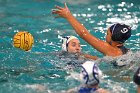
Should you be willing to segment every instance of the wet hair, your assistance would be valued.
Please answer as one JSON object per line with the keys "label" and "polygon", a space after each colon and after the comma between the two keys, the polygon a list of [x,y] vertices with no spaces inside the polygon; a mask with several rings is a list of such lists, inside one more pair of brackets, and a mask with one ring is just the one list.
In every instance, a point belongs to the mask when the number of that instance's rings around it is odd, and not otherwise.
{"label": "wet hair", "polygon": [[140,85],[140,66],[137,71],[135,73],[133,77],[133,81],[138,85]]}
{"label": "wet hair", "polygon": [[124,43],[131,35],[131,29],[128,25],[122,24],[116,23],[118,24],[115,24],[110,27],[110,31],[112,35],[111,38],[112,40],[120,43]]}

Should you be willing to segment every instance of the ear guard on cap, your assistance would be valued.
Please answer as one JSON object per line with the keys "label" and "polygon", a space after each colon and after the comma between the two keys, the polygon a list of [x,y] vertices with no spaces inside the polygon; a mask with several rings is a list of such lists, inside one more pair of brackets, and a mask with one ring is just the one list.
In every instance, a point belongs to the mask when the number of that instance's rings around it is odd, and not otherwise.
{"label": "ear guard on cap", "polygon": [[67,47],[68,47],[67,41],[70,37],[69,36],[65,36],[64,38],[63,36],[62,43],[62,49],[63,51],[67,51]]}

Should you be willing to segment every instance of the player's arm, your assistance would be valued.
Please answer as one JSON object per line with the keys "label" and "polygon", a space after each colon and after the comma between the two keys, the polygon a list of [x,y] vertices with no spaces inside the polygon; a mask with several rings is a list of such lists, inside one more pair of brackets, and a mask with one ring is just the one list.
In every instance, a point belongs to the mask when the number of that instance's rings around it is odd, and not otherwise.
{"label": "player's arm", "polygon": [[85,58],[96,60],[99,58],[97,56],[93,56],[88,54],[83,54]]}
{"label": "player's arm", "polygon": [[105,55],[112,56],[120,55],[115,51],[121,52],[117,50],[113,47],[104,41],[100,40],[94,36],[90,34],[86,28],[70,13],[70,11],[67,6],[65,2],[65,7],[63,8],[59,6],[57,6],[55,7],[59,10],[57,10],[56,9],[51,13],[56,14],[60,17],[62,17],[68,20],[68,21],[74,29],[78,35],[86,41],[93,47]]}

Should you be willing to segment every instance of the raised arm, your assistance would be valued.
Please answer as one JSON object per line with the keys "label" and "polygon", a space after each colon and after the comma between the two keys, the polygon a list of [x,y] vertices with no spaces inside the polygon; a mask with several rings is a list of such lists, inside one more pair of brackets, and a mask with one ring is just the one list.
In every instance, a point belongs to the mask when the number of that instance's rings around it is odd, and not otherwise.
{"label": "raised arm", "polygon": [[88,54],[83,54],[85,58],[88,58],[93,60],[97,60],[99,58],[97,56],[93,56]]}
{"label": "raised arm", "polygon": [[100,40],[94,36],[90,34],[86,28],[72,15],[65,2],[65,7],[63,8],[59,6],[56,6],[57,9],[54,9],[52,13],[55,14],[59,15],[58,16],[58,17],[62,17],[68,20],[68,21],[74,29],[78,35],[82,38],[93,47],[105,55],[113,56],[117,56],[111,53],[115,53],[112,51],[116,51],[114,48],[107,43],[101,40]]}

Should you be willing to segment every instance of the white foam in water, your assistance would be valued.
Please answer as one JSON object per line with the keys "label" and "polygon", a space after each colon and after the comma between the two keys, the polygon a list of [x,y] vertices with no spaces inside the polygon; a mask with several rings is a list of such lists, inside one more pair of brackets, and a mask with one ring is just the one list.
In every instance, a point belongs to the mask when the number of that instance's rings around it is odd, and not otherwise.
{"label": "white foam in water", "polygon": [[26,88],[30,88],[36,90],[40,92],[44,92],[43,91],[47,90],[46,87],[40,84],[34,84],[30,85],[29,84],[25,85]]}
{"label": "white foam in water", "polygon": [[108,84],[106,85],[110,88],[110,92],[113,93],[129,93],[127,89],[122,87],[122,84],[117,82],[114,82],[110,80],[109,80],[105,82]]}
{"label": "white foam in water", "polygon": [[[126,81],[131,81],[132,76],[137,69],[140,65],[139,64],[140,58],[140,54],[139,56],[140,51],[138,51],[134,53],[130,52],[128,54],[120,56],[120,57],[113,58],[111,57],[105,57],[101,59],[99,59],[95,62],[102,67],[103,67],[102,63],[109,64],[104,66],[108,66],[107,67],[100,70],[104,71],[102,72],[110,76],[111,77],[113,77],[115,81],[119,81],[120,79],[120,82],[123,81],[121,82]],[[116,64],[111,64],[114,63]]]}
{"label": "white foam in water", "polygon": [[[118,63],[119,66],[124,65],[129,65],[132,61],[139,61],[140,57],[139,52],[140,54],[140,51],[138,51],[134,53],[132,52],[128,52],[127,54],[117,57],[113,57],[115,58],[107,56],[96,61],[98,62],[96,63],[100,62],[105,61],[103,62],[110,63],[114,60]],[[136,63],[137,62],[135,62],[135,63]]]}
{"label": "white foam in water", "polygon": [[66,81],[68,79],[73,79],[71,78],[78,80],[79,80],[80,74],[76,72],[70,72],[70,75],[66,77]]}

